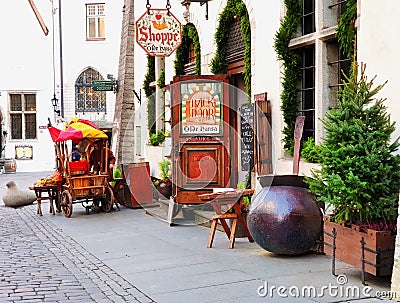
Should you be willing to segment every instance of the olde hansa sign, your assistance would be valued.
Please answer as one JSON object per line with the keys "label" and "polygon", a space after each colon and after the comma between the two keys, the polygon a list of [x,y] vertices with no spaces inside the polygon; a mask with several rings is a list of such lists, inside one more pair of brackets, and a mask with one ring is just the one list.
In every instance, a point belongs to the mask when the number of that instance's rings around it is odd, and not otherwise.
{"label": "olde hansa sign", "polygon": [[181,25],[177,18],[167,9],[149,9],[136,21],[136,41],[146,52],[149,56],[159,56],[163,57],[171,55],[180,45],[182,41],[182,34]]}
{"label": "olde hansa sign", "polygon": [[223,82],[189,82],[187,83],[182,83],[180,91],[181,105],[181,135],[222,135],[222,114]]}

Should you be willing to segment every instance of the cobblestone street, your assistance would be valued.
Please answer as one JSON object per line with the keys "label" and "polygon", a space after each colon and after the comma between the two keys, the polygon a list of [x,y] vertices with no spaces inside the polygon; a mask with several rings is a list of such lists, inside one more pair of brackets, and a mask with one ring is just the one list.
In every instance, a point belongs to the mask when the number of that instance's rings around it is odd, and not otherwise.
{"label": "cobblestone street", "polygon": [[155,302],[128,282],[83,248],[44,217],[37,217],[36,212],[36,205],[15,209],[0,206],[0,302],[135,302]]}
{"label": "cobblestone street", "polygon": [[[0,302],[54,302],[92,302],[101,303],[105,302],[216,303],[292,302],[293,298],[284,298],[270,292],[267,297],[259,295],[259,287],[311,287],[320,290],[329,285],[338,286],[337,277],[331,274],[332,259],[327,256],[316,254],[308,254],[291,257],[274,255],[243,238],[238,238],[234,249],[228,249],[226,235],[220,231],[216,233],[213,248],[206,248],[210,229],[200,226],[181,226],[169,227],[167,223],[150,215],[143,209],[131,209],[122,207],[120,211],[93,213],[87,215],[83,206],[75,203],[71,219],[59,213],[52,215],[49,211],[49,203],[42,203],[43,216],[38,216],[36,203],[17,209],[5,207],[1,198],[5,195],[7,181],[14,179],[20,189],[26,189],[50,172],[0,174]],[[377,293],[390,291],[390,279],[378,279],[368,276],[367,282],[372,288],[369,296],[333,296],[328,293],[320,297],[307,296],[296,298],[296,302],[308,303],[347,302],[391,302]],[[337,273],[346,278],[346,286],[363,290],[359,270],[337,261]]]}

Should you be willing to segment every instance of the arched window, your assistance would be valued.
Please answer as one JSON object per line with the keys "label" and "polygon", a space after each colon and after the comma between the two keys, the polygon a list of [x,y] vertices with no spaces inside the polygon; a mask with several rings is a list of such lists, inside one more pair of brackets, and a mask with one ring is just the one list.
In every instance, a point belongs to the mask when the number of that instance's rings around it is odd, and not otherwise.
{"label": "arched window", "polygon": [[197,31],[194,25],[190,23],[182,26],[182,42],[180,46],[176,52],[176,58],[174,63],[175,71],[176,75],[201,75],[201,55],[199,39]]}
{"label": "arched window", "polygon": [[100,73],[94,69],[90,67],[88,67],[80,74],[75,83],[75,112],[106,112],[106,92],[102,91],[94,91],[92,88],[92,80],[104,80]]}

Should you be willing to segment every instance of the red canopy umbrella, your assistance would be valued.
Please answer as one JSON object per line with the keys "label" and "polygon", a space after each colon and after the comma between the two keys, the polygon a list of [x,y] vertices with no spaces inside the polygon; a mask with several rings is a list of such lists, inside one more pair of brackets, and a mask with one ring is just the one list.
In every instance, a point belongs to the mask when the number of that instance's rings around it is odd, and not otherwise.
{"label": "red canopy umbrella", "polygon": [[57,139],[61,131],[61,130],[57,128],[52,126],[48,126],[48,129],[53,142],[57,142]]}
{"label": "red canopy umbrella", "polygon": [[92,121],[80,118],[71,118],[70,122],[66,125],[68,126],[74,124],[72,123],[80,122],[88,125],[91,126],[96,129],[100,130],[100,128],[93,122]]}
{"label": "red canopy umbrella", "polygon": [[78,122],[68,126],[67,130],[63,131],[61,131],[57,139],[57,141],[62,141],[71,140],[76,143],[79,143],[82,139],[86,138],[92,141],[95,140],[100,139],[107,140],[108,136],[102,131],[98,129],[96,129],[86,124],[79,122]]}
{"label": "red canopy umbrella", "polygon": [[83,119],[73,118],[66,126],[66,130],[61,130],[54,127],[48,127],[51,137],[54,142],[60,142],[64,141],[71,140],[76,143],[79,143],[84,137],[92,141],[98,139],[107,140],[108,136],[94,123],[88,120]]}

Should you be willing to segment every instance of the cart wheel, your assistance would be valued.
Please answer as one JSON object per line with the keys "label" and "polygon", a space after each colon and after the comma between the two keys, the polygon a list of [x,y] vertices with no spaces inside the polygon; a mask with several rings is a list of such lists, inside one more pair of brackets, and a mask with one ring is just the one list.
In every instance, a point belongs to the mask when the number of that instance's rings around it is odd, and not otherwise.
{"label": "cart wheel", "polygon": [[109,212],[113,209],[112,208],[114,201],[114,197],[112,189],[110,187],[106,187],[105,190],[104,198],[102,200],[102,207],[103,211],[108,213]]}
{"label": "cart wheel", "polygon": [[64,216],[68,218],[71,217],[72,213],[72,208],[73,210],[72,203],[72,197],[70,193],[66,190],[62,192],[61,197],[61,206]]}

